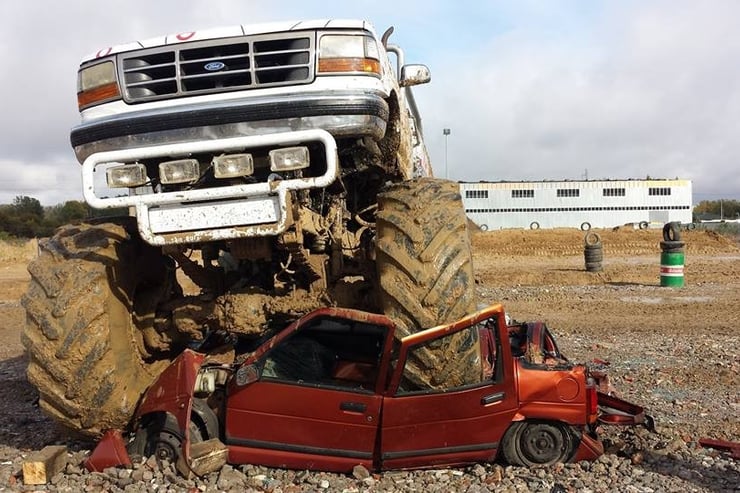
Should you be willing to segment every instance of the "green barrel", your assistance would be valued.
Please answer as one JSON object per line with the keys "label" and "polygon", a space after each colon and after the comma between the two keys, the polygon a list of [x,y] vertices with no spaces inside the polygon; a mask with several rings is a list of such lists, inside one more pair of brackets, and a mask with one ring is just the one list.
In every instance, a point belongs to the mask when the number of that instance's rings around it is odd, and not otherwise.
{"label": "green barrel", "polygon": [[663,230],[663,241],[660,242],[661,251],[660,264],[660,285],[667,287],[682,287],[684,284],[684,248],[685,244],[681,239],[681,226],[680,222],[669,222],[664,225]]}
{"label": "green barrel", "polygon": [[660,259],[660,285],[666,287],[683,287],[684,283],[684,251],[674,252],[670,252],[662,251]]}

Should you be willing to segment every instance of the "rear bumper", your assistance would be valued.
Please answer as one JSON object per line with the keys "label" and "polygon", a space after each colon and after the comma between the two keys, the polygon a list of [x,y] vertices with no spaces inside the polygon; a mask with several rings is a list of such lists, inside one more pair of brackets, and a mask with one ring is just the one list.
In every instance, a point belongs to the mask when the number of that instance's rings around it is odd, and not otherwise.
{"label": "rear bumper", "polygon": [[332,95],[319,94],[237,99],[172,107],[166,107],[115,115],[83,123],[72,129],[70,139],[78,159],[81,163],[94,153],[148,146],[284,132],[313,129],[324,129],[336,137],[348,136],[357,137],[368,136],[379,139],[384,135],[389,114],[388,104],[380,94],[346,92]]}

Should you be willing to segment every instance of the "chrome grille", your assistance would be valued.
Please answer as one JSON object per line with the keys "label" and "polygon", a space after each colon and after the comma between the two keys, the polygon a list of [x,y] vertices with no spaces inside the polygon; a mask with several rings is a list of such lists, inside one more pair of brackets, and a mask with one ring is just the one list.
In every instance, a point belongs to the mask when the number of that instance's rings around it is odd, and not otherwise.
{"label": "chrome grille", "polygon": [[124,98],[127,102],[134,103],[196,95],[278,86],[311,83],[314,76],[314,33],[303,33],[237,37],[171,45],[121,54],[118,59],[119,77],[124,88]]}

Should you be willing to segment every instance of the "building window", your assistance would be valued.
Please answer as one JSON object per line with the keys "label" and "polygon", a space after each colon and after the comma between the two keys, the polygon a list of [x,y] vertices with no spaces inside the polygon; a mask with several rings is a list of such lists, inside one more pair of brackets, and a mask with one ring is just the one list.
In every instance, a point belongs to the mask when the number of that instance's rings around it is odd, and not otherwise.
{"label": "building window", "polygon": [[670,196],[671,194],[671,188],[669,187],[650,187],[648,192],[650,196]]}
{"label": "building window", "polygon": [[465,194],[466,198],[488,198],[488,190],[466,190]]}
{"label": "building window", "polygon": [[557,189],[557,194],[556,192],[557,197],[579,197],[579,194],[580,190],[578,189]]}
{"label": "building window", "polygon": [[515,189],[511,191],[511,197],[514,198],[534,198],[534,190],[532,189]]}
{"label": "building window", "polygon": [[624,197],[625,195],[625,188],[604,188],[603,191],[603,196],[606,197]]}

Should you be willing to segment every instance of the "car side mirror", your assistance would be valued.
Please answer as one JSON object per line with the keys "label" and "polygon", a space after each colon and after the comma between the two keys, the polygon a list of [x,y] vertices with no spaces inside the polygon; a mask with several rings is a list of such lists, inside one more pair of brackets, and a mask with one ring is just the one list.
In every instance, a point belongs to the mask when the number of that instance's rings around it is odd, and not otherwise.
{"label": "car side mirror", "polygon": [[427,66],[420,64],[413,64],[409,65],[404,65],[401,69],[401,73],[399,83],[400,87],[408,87],[427,83],[431,81],[431,72]]}
{"label": "car side mirror", "polygon": [[250,364],[246,365],[243,365],[237,370],[235,378],[236,384],[239,386],[243,386],[248,385],[259,380],[261,375],[259,367],[255,364]]}

